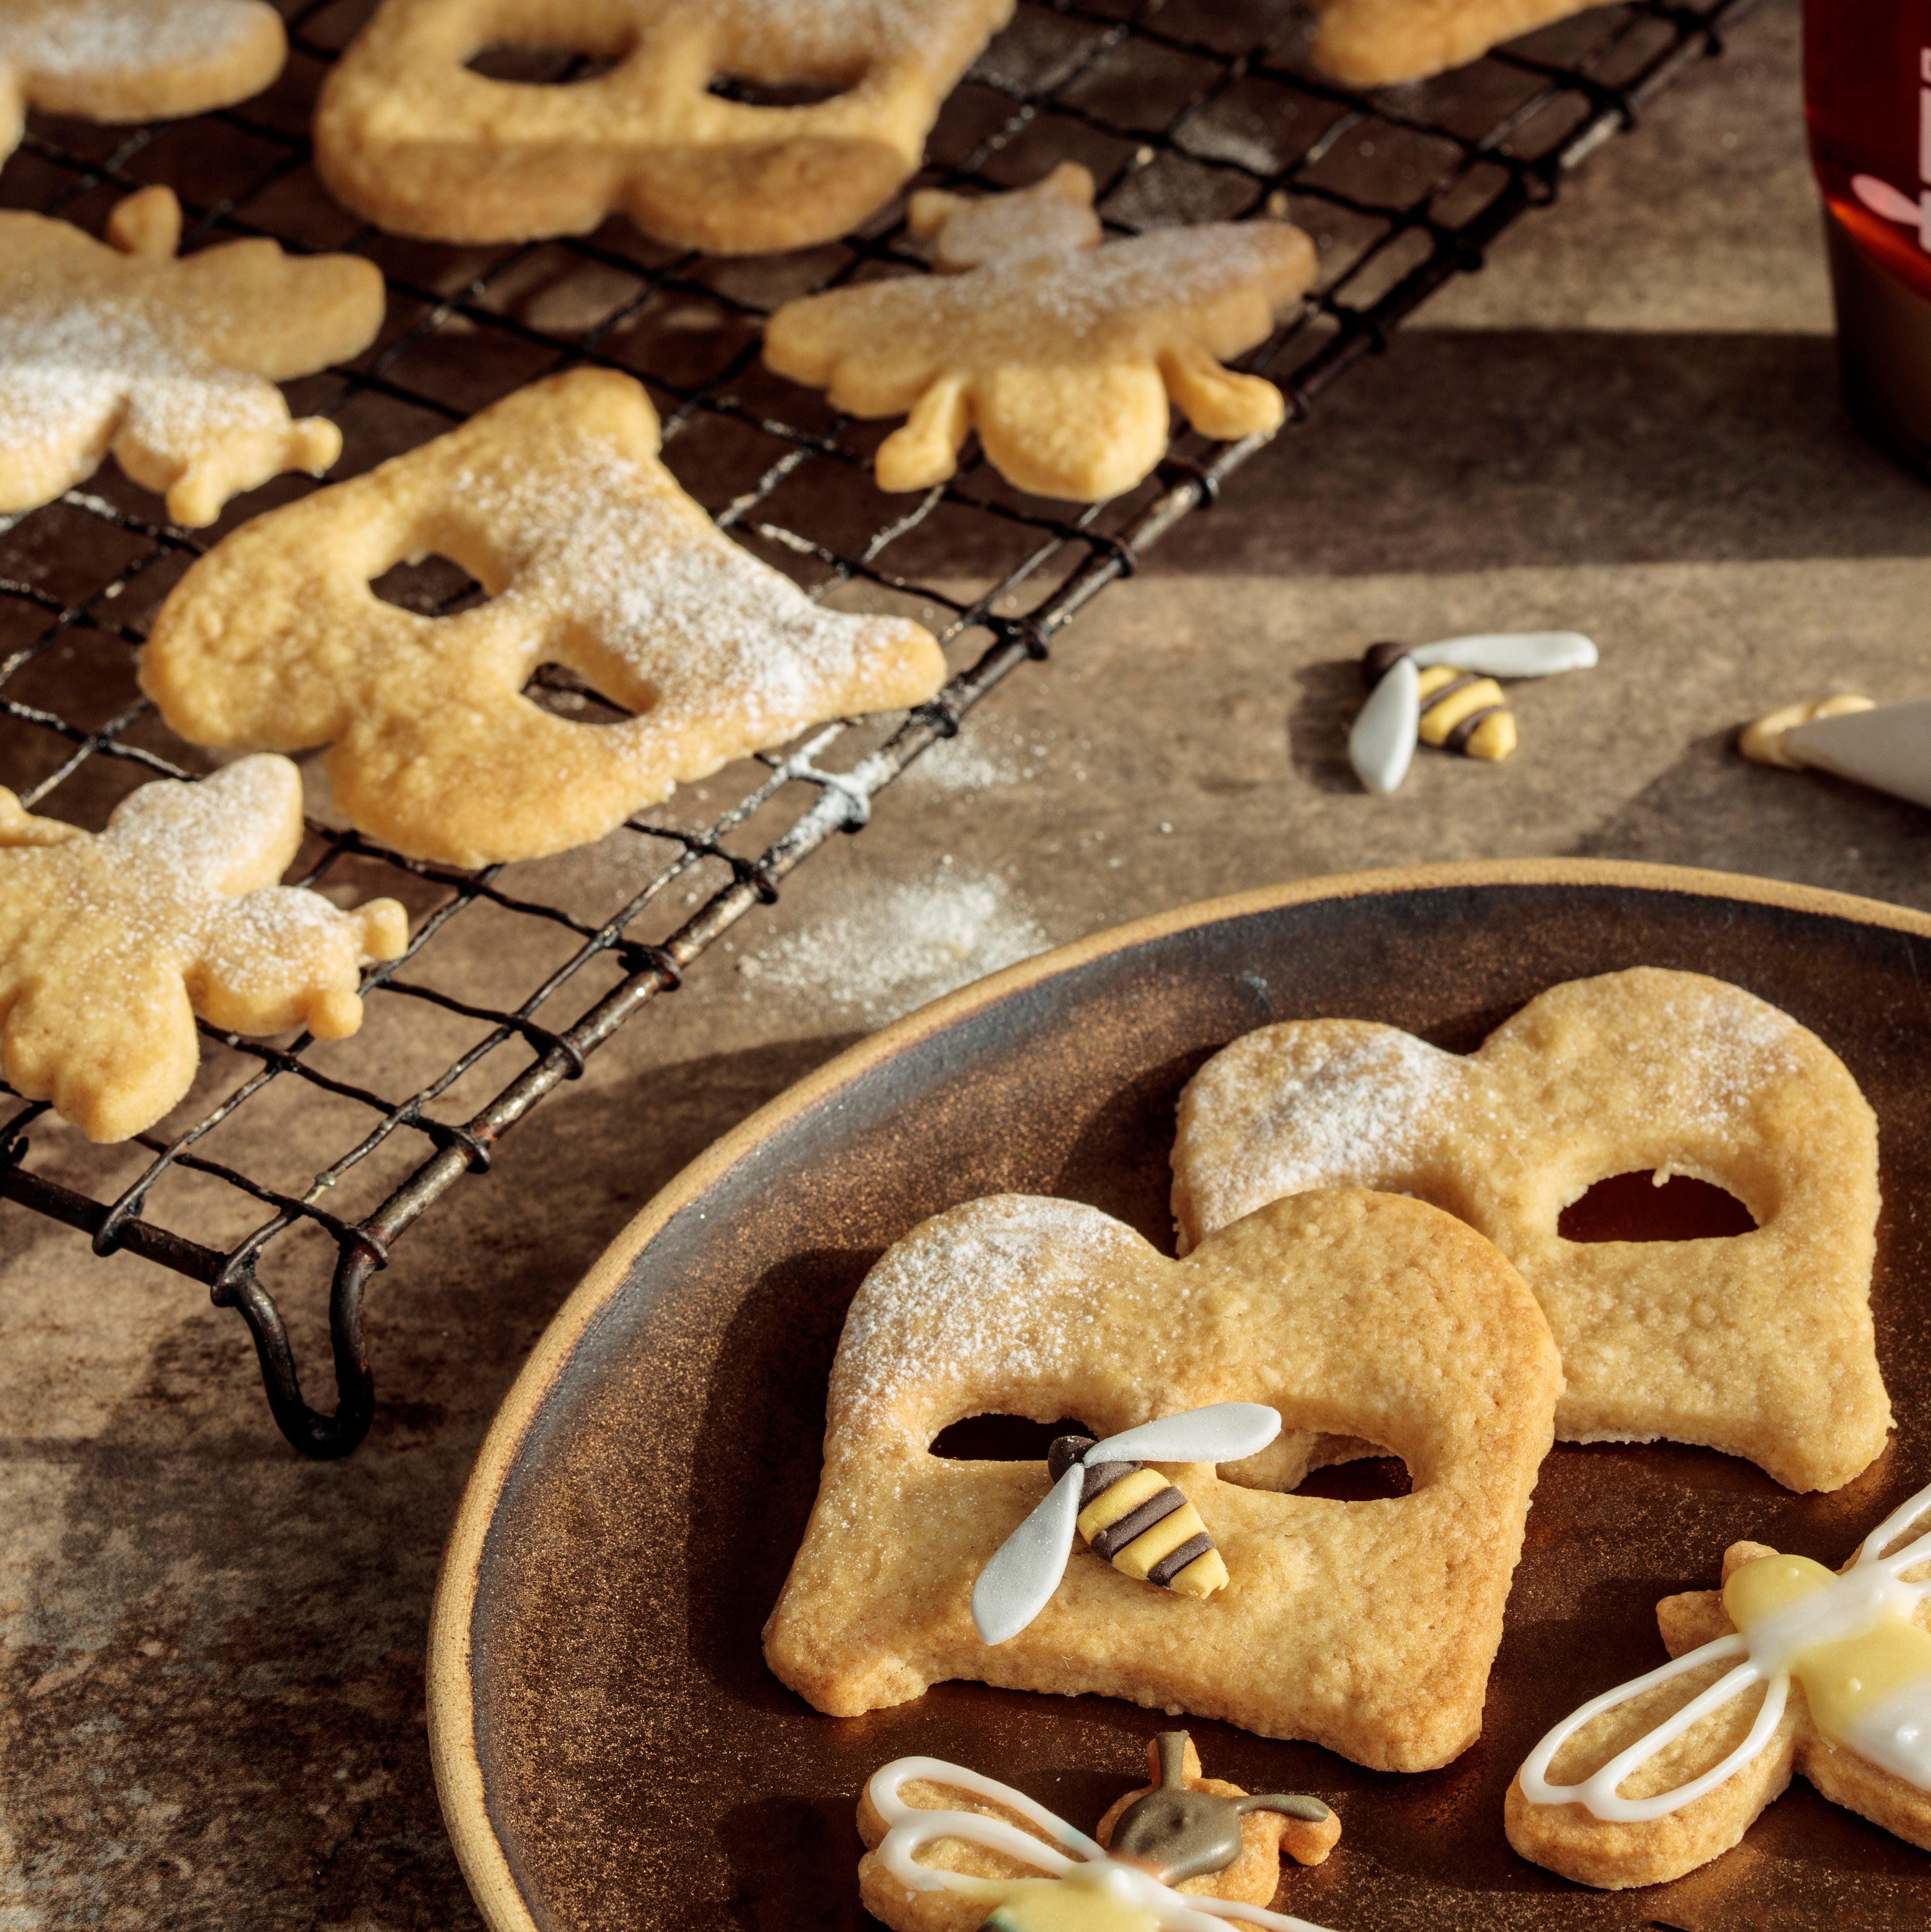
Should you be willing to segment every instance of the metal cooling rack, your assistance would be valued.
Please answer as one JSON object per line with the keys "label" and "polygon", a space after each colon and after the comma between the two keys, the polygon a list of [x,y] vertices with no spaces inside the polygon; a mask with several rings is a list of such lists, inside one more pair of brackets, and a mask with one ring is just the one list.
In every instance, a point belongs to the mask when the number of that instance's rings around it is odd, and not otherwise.
{"label": "metal cooling rack", "polygon": [[[619,218],[589,237],[481,252],[403,243],[354,224],[315,184],[305,131],[318,79],[369,10],[348,0],[290,5],[291,63],[276,88],[232,112],[132,130],[38,119],[0,182],[0,200],[98,226],[112,199],[155,179],[175,187],[188,215],[185,245],[241,235],[368,254],[388,278],[389,323],[356,364],[292,388],[299,410],[341,420],[349,444],[337,477],[418,442],[537,376],[589,362],[643,376],[663,418],[667,460],[725,528],[818,594],[857,586],[874,607],[923,608],[959,670],[939,696],[892,727],[834,724],[776,754],[729,809],[696,826],[659,808],[630,822],[640,868],[610,904],[591,910],[509,890],[498,867],[469,873],[403,859],[356,835],[311,823],[300,880],[403,896],[414,914],[409,953],[367,976],[370,1011],[402,1000],[472,1027],[469,1044],[409,1092],[382,1092],[345,1075],[342,1043],[248,1040],[202,1024],[203,1077],[176,1114],[120,1151],[134,1170],[109,1174],[65,1126],[25,1103],[0,1128],[0,1195],[194,1279],[247,1322],[276,1422],[298,1450],[326,1457],[352,1450],[374,1413],[363,1316],[367,1287],[402,1234],[464,1174],[486,1170],[500,1136],[644,1009],[833,835],[861,830],[889,785],[1186,515],[1205,507],[1265,439],[1217,446],[1183,434],[1157,476],[1129,496],[1075,514],[1012,491],[979,459],[916,501],[876,493],[866,464],[886,425],[855,425],[761,370],[757,324],[780,301],[812,290],[925,266],[894,208],[847,242],[789,256],[733,262],[657,248]],[[1586,14],[1440,80],[1363,97],[1321,81],[1306,62],[1307,9],[1282,0],[1025,0],[946,105],[919,182],[985,191],[1023,184],[1069,157],[1093,168],[1114,232],[1192,220],[1288,214],[1321,244],[1318,297],[1250,358],[1290,396],[1291,422],[1440,286],[1480,266],[1487,245],[1699,58],[1750,0],[1647,0]],[[93,826],[133,784],[208,768],[166,731],[132,682],[133,655],[165,588],[227,524],[312,485],[291,478],[254,494],[199,539],[154,520],[159,506],[106,465],[86,488],[0,526],[0,771],[28,805]],[[304,1400],[284,1315],[260,1276],[269,1250],[306,1236],[333,1256],[328,1318],[338,1402],[329,1415]],[[548,942],[555,963],[520,1001],[469,998],[439,978],[436,940],[456,921],[492,916]],[[275,1121],[292,1085],[305,1118],[343,1115],[340,1154],[303,1183],[274,1179]],[[448,611],[481,593],[433,564],[379,587],[410,608]],[[608,716],[594,694],[544,674],[534,694],[571,711]],[[491,71],[527,79],[569,78],[570,57],[513,55]],[[366,1212],[331,1211],[374,1174],[382,1198]]]}

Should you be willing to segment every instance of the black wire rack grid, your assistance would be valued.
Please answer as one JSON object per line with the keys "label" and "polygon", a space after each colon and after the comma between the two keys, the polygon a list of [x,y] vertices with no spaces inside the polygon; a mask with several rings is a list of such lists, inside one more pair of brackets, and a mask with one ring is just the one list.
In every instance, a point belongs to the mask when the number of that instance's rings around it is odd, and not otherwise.
{"label": "black wire rack grid", "polygon": [[[375,1410],[364,1321],[367,1288],[402,1235],[466,1173],[487,1170],[501,1136],[646,1007],[833,835],[859,830],[887,787],[1181,520],[1205,507],[1266,439],[1218,446],[1183,433],[1153,479],[1121,500],[1076,512],[1013,492],[978,458],[916,500],[879,495],[867,466],[883,428],[850,423],[760,368],[761,319],[789,296],[926,266],[902,224],[903,199],[839,245],[746,263],[657,248],[619,218],[586,237],[479,252],[399,243],[349,220],[315,185],[306,131],[316,84],[369,10],[365,0],[295,0],[289,70],[269,94],[228,112],[130,130],[37,119],[0,185],[0,200],[96,224],[120,193],[166,179],[188,211],[185,246],[246,235],[368,254],[388,278],[389,324],[367,356],[296,389],[301,407],[336,417],[349,433],[338,476],[419,441],[535,376],[588,363],[639,375],[663,416],[667,460],[726,529],[810,590],[930,613],[957,674],[931,702],[885,725],[835,723],[765,758],[729,808],[694,826],[660,807],[623,829],[645,856],[615,904],[589,909],[511,890],[499,867],[469,873],[404,859],[349,831],[310,821],[300,882],[404,896],[415,914],[409,952],[366,975],[365,998],[433,1007],[475,1028],[463,1050],[400,1096],[344,1077],[335,1043],[246,1040],[202,1024],[203,1077],[182,1108],[123,1150],[136,1168],[76,1182],[75,1137],[40,1103],[22,1103],[0,1130],[0,1196],[200,1281],[249,1326],[274,1420],[298,1450],[336,1456],[363,1439]],[[1323,262],[1317,296],[1246,362],[1284,388],[1291,424],[1437,289],[1481,266],[1485,249],[1690,64],[1711,53],[1749,0],[1641,0],[1583,14],[1438,81],[1363,96],[1323,81],[1307,62],[1308,10],[1288,0],[1027,0],[946,105],[918,182],[985,192],[1023,184],[1069,157],[1092,167],[1108,230],[1126,233],[1175,220],[1290,216],[1318,236]],[[208,761],[171,738],[131,682],[133,658],[164,587],[233,520],[311,485],[295,478],[256,494],[199,538],[156,521],[156,502],[105,468],[86,488],[0,526],[0,766],[28,806],[93,823],[133,783],[204,774]],[[561,956],[520,1001],[488,1002],[439,984],[434,940],[478,908],[546,927]],[[260,1277],[268,1250],[298,1229],[325,1237],[337,1406],[325,1414],[304,1400],[284,1314]],[[298,1184],[265,1178],[262,1097],[294,1083],[304,1108],[331,1102],[356,1123],[337,1157]],[[411,608],[448,612],[481,593],[435,560],[377,587]],[[493,55],[504,78],[568,80],[583,65],[564,50]],[[532,694],[578,715],[613,716],[593,693],[547,668]],[[210,1190],[254,1222],[240,1238],[211,1238]],[[364,1166],[382,1179],[365,1212],[343,1211],[343,1189]],[[574,313],[545,312],[541,291],[587,286]]]}

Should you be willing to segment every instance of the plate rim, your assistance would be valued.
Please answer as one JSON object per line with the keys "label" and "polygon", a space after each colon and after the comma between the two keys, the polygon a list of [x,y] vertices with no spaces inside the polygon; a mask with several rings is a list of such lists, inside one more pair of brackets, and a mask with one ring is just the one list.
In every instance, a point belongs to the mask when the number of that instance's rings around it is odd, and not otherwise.
{"label": "plate rim", "polygon": [[683,1168],[620,1229],[553,1316],[499,1404],[464,1484],[439,1569],[429,1619],[425,1675],[426,1711],[432,1768],[442,1816],[469,1892],[490,1932],[540,1932],[489,1816],[475,1732],[470,1639],[483,1550],[505,1480],[538,1410],[586,1331],[623,1284],[634,1257],[674,1216],[792,1118],[913,1044],[1017,992],[1115,954],[1208,924],[1300,904],[1462,886],[1622,886],[1643,891],[1724,898],[1819,915],[1931,940],[1931,914],[1834,890],[1711,869],[1592,857],[1534,857],[1437,862],[1321,875],[1198,901],[1099,931],[1043,952],[939,998],[854,1043],[758,1108]]}

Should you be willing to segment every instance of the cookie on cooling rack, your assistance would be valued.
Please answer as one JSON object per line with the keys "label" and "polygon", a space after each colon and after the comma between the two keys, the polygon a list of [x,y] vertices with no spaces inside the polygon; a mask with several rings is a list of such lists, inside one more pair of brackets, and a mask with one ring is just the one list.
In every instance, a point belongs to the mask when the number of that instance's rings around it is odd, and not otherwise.
{"label": "cookie on cooling rack", "polygon": [[[1885,1448],[1892,1415],[1877,1364],[1869,1299],[1879,1201],[1876,1120],[1848,1070],[1820,1040],[1787,1015],[1737,987],[1704,976],[1644,968],[1558,985],[1534,999],[1468,1058],[1442,1052],[1393,1027],[1340,1019],[1288,1022],[1238,1039],[1201,1068],[1183,1094],[1174,1153],[1174,1212],[1183,1248],[1279,1197],[1342,1184],[1411,1192],[1448,1209],[1489,1237],[1519,1269],[1549,1317],[1567,1378],[1556,1431],[1566,1441],[1686,1441],[1749,1458],[1792,1490],[1833,1490],[1851,1480]],[[1689,1240],[1571,1243],[1558,1232],[1560,1214],[1599,1180],[1631,1172],[1689,1175],[1729,1190],[1759,1224],[1752,1233]]]}
{"label": "cookie on cooling rack", "polygon": [[1285,402],[1273,385],[1222,364],[1261,342],[1314,281],[1315,250],[1300,230],[1270,220],[1175,227],[1105,242],[1093,204],[1094,181],[1085,167],[1067,162],[1028,189],[975,200],[925,190],[912,197],[911,227],[932,244],[937,275],[886,280],[799,299],[780,308],[767,326],[764,358],[778,374],[828,391],[835,407],[863,418],[910,413],[877,451],[874,474],[884,490],[926,489],[954,474],[958,449],[975,428],[988,459],[1010,482],[1041,496],[1099,501],[1133,488],[1166,452],[1170,398],[1202,434],[1228,440],[1273,430],[1284,420]]}
{"label": "cookie on cooling rack", "polygon": [[360,352],[376,334],[385,308],[382,278],[371,263],[344,255],[291,258],[268,239],[237,240],[177,258],[181,210],[170,189],[151,186],[121,201],[110,214],[104,244],[65,222],[21,211],[0,214],[0,510],[22,511],[50,501],[89,476],[109,451],[135,482],[165,494],[169,518],[189,527],[211,523],[231,496],[289,470],[320,473],[340,454],[340,430],[321,418],[293,421],[275,382],[313,372]]}
{"label": "cookie on cooling rack", "polygon": [[1319,66],[1336,79],[1355,86],[1375,86],[1417,80],[1468,64],[1504,41],[1585,10],[1601,0],[1316,0],[1321,16],[1313,52]]}
{"label": "cookie on cooling rack", "polygon": [[98,836],[25,812],[13,793],[0,788],[0,1054],[7,1082],[28,1100],[47,1100],[94,1142],[121,1141],[151,1125],[185,1095],[199,1063],[195,1015],[234,1032],[266,1034],[304,1027],[322,1038],[343,1038],[360,1027],[359,968],[400,955],[407,940],[404,909],[385,898],[345,914],[315,891],[276,884],[302,838],[301,779],[288,760],[260,755],[241,760],[198,783],[158,780],[129,794]]}
{"label": "cookie on cooling rack", "polygon": [[[1054,1694],[1090,1693],[1225,1720],[1270,1737],[1311,1739],[1375,1768],[1418,1772],[1448,1762],[1474,1740],[1536,1472],[1549,1445],[1560,1371],[1546,1324],[1515,1270],[1480,1236],[1423,1202],[1348,1190],[1282,1201],[1206,1240],[1178,1263],[1099,1210],[1068,1202],[1003,1196],[951,1210],[915,1228],[872,1268],[851,1304],[831,1374],[820,1488],[802,1545],[763,1636],[775,1675],[820,1711],[843,1717],[905,1702],[949,1678]],[[955,1421],[983,1413],[1081,1419],[1092,1433],[1063,1475],[1038,1462],[963,1461],[932,1454],[933,1439]],[[1338,1436],[1384,1446],[1415,1472],[1414,1492],[1357,1508],[1288,1493]],[[1225,1583],[1201,1594],[1178,1587],[1209,1544],[1224,1564]],[[1267,1411],[1276,1440],[1256,1450],[1246,1424]],[[1157,1462],[1117,1482],[1124,1460]]]}
{"label": "cookie on cooling rack", "polygon": [[[465,866],[539,856],[595,840],[687,781],[829,718],[913,705],[937,692],[946,670],[934,638],[909,620],[828,611],[724,536],[658,460],[658,420],[640,384],[616,372],[580,370],[529,386],[421,448],[245,524],[196,563],[166,600],[143,655],[140,680],[172,730],[199,745],[286,750],[325,744],[337,804],[358,828],[405,853]],[[370,584],[398,562],[434,551],[454,560],[490,592],[489,602],[451,616],[421,616],[381,600]],[[531,674],[544,663],[565,666],[632,716],[607,724],[576,722],[522,694]]]}
{"label": "cookie on cooling rack", "polygon": [[[618,210],[661,241],[727,255],[801,247],[841,236],[886,202],[919,164],[924,142],[945,97],[1012,11],[1013,0],[871,0],[834,5],[817,0],[550,0],[521,37],[610,62],[608,71],[562,85],[504,82],[472,71],[466,63],[496,42],[518,38],[502,13],[464,0],[385,0],[328,76],[316,110],[316,162],[331,192],[361,215],[399,233],[448,242],[501,242],[587,232]],[[791,106],[755,104],[712,91],[726,77],[767,88],[829,86],[829,98]]]}
{"label": "cookie on cooling rack", "polygon": [[281,70],[286,42],[280,16],[265,0],[7,0],[0,9],[0,159],[13,152],[21,136],[27,107],[116,124],[190,115],[239,101],[265,88]]}

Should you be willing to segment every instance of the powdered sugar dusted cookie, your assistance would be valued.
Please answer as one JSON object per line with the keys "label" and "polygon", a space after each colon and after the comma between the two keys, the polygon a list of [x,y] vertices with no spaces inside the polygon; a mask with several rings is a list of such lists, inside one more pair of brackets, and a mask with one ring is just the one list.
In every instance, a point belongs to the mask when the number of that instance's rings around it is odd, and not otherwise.
{"label": "powdered sugar dusted cookie", "polygon": [[197,784],[160,780],[124,799],[100,836],[25,812],[13,793],[0,788],[0,1010],[5,1078],[26,1098],[47,1100],[95,1142],[120,1141],[153,1124],[187,1093],[199,1060],[194,1015],[233,1031],[264,1034],[304,1027],[322,1038],[345,1037],[361,1025],[360,967],[399,956],[406,941],[406,915],[394,901],[379,898],[345,914],[315,891],[277,885],[302,838],[301,781],[289,760],[268,756],[245,758]]}
{"label": "powdered sugar dusted cookie", "polygon": [[[243,526],[196,563],[167,600],[144,654],[141,680],[173,729],[196,743],[286,750],[326,743],[337,802],[357,826],[406,853],[465,866],[536,856],[595,839],[685,782],[829,718],[914,704],[932,695],[946,676],[943,656],[928,632],[907,620],[829,612],[727,539],[657,460],[658,422],[640,384],[616,373],[584,370],[529,386],[432,442]],[[434,551],[453,557],[491,593],[489,602],[450,616],[419,616],[380,600],[369,586],[394,563]],[[532,672],[546,662],[567,666],[634,716],[611,724],[579,722],[542,708],[521,693]]]}
{"label": "powdered sugar dusted cookie", "polygon": [[1612,1888],[1672,1880],[1732,1848],[1798,1771],[1824,1795],[1915,1844],[1931,1850],[1931,1488],[1911,1498],[1874,1531],[1842,1573],[1751,1541],[1732,1544],[1723,1558],[1723,1588],[1663,1599],[1657,1619],[1672,1663],[1588,1702],[1541,1740],[1511,1785],[1505,1804],[1508,1838],[1521,1855],[1584,1883]]}
{"label": "powdered sugar dusted cookie", "polygon": [[[1699,975],[1641,968],[1557,986],[1533,1000],[1465,1059],[1388,1027],[1346,1020],[1288,1022],[1240,1039],[1203,1066],[1183,1095],[1174,1156],[1174,1210],[1183,1248],[1271,1200],[1342,1184],[1415,1192],[1486,1234],[1518,1266],[1549,1316],[1567,1377],[1556,1430],[1569,1441],[1675,1439],[1746,1456],[1792,1489],[1836,1489],[1858,1474],[1883,1449],[1892,1418],[1876,1358],[1869,1300],[1878,1201],[1876,1120],[1849,1072],[1822,1042],[1786,1015],[1736,987]],[[1687,1174],[1729,1190],[1759,1224],[1743,1235],[1682,1241],[1571,1243],[1557,1232],[1560,1213],[1599,1180],[1639,1170]]]}
{"label": "powdered sugar dusted cookie", "polygon": [[241,100],[266,87],[280,72],[286,51],[280,16],[263,0],[0,0],[0,158],[11,152],[20,139],[27,106],[115,124],[188,115]]}
{"label": "powdered sugar dusted cookie", "polygon": [[879,447],[875,474],[885,490],[925,489],[953,474],[959,448],[975,428],[989,460],[1010,481],[1039,495],[1090,502],[1120,494],[1150,473],[1168,446],[1170,398],[1202,434],[1228,440],[1273,430],[1284,420],[1285,404],[1273,385],[1221,364],[1267,338],[1277,315],[1301,299],[1316,272],[1314,246],[1299,230],[1267,220],[1172,228],[1103,243],[1088,170],[1068,162],[1028,189],[973,201],[934,190],[913,196],[912,228],[932,242],[938,275],[879,281],[801,299],[781,308],[767,325],[765,359],[778,373],[827,390],[835,406],[862,418],[909,412],[909,421]]}
{"label": "powdered sugar dusted cookie", "polygon": [[[1012,10],[1014,0],[523,0],[481,8],[472,0],[387,0],[330,74],[315,127],[317,165],[332,192],[356,212],[395,232],[449,242],[496,242],[588,231],[619,209],[661,241],[727,254],[796,248],[837,238],[881,206],[916,168],[940,103]],[[609,71],[565,85],[503,82],[470,70],[466,62],[497,42],[565,49],[612,62]],[[728,76],[769,87],[827,83],[839,91],[808,105],[757,106],[711,91]]]}
{"label": "powdered sugar dusted cookie", "polygon": [[[958,1766],[930,1758],[898,1759],[874,1774],[859,1802],[857,1823],[868,1852],[859,1865],[860,1894],[867,1910],[896,1932],[973,1932],[982,1924],[1018,1932],[1039,1924],[1101,1927],[1192,1926],[1188,1913],[1220,1916],[1223,1901],[1249,1908],[1267,1905],[1279,1889],[1283,1853],[1307,1865],[1322,1862],[1342,1834],[1339,1822],[1322,1801],[1301,1794],[1248,1794],[1237,1785],[1207,1778],[1186,1732],[1162,1732],[1147,1748],[1155,1785],[1119,1798],[1088,1838],[1015,1789]],[[1306,1922],[1245,1909],[1225,1916],[1292,1931]],[[1103,1901],[1142,1916],[1099,1918]]]}
{"label": "powdered sugar dusted cookie", "polygon": [[1318,0],[1321,18],[1314,50],[1318,65],[1336,78],[1357,86],[1372,86],[1414,80],[1465,64],[1503,42],[1585,10],[1600,0]]}
{"label": "powdered sugar dusted cookie", "polygon": [[0,212],[0,509],[19,511],[52,500],[91,475],[109,451],[134,481],[166,494],[169,518],[190,527],[213,522],[229,498],[289,469],[320,472],[340,453],[340,430],[319,418],[292,421],[274,382],[313,372],[359,352],[375,337],[384,309],[382,278],[371,263],[343,255],[291,259],[265,238],[232,242],[177,260],[181,208],[169,189],[142,189],[113,210],[105,244],[66,223],[22,212]]}
{"label": "powdered sugar dusted cookie", "polygon": [[[1495,1249],[1449,1216],[1417,1201],[1347,1190],[1281,1202],[1207,1240],[1177,1264],[1095,1208],[1030,1197],[998,1196],[950,1210],[916,1228],[876,1264],[853,1301],[831,1376],[822,1484],[803,1543],[765,1634],[766,1656],[779,1678],[822,1711],[844,1716],[903,1702],[952,1677],[1042,1691],[1116,1695],[1153,1707],[1221,1717],[1267,1736],[1312,1739],[1372,1767],[1415,1771],[1447,1762],[1474,1739],[1535,1472],[1548,1447],[1560,1372],[1546,1324],[1519,1278]],[[1262,1462],[1159,1466],[1202,1518],[1228,1574],[1224,1588],[1194,1598],[1130,1577],[1096,1551],[1076,1547],[1043,1607],[1001,1642],[985,1642],[973,1617],[977,1580],[1050,1497],[1042,1464],[943,1459],[929,1445],[952,1422],[982,1412],[1080,1419],[1100,1438],[1228,1402],[1274,1408],[1291,1431]],[[1414,1477],[1411,1496],[1355,1505],[1287,1494],[1331,1434],[1365,1439],[1402,1455]]]}

